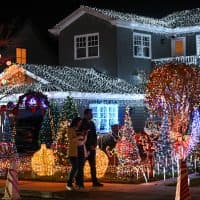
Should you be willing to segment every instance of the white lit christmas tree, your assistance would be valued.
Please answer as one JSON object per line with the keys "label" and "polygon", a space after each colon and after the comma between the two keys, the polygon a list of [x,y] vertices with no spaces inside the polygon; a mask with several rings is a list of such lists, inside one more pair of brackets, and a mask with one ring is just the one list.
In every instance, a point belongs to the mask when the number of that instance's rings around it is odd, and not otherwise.
{"label": "white lit christmas tree", "polygon": [[158,175],[162,175],[164,178],[164,179],[168,176],[174,176],[175,172],[176,165],[176,161],[173,155],[172,146],[169,135],[169,125],[167,115],[164,115],[163,119],[162,120],[161,126],[159,131],[160,133],[159,137],[156,143],[155,160],[155,166],[154,164],[156,174]]}

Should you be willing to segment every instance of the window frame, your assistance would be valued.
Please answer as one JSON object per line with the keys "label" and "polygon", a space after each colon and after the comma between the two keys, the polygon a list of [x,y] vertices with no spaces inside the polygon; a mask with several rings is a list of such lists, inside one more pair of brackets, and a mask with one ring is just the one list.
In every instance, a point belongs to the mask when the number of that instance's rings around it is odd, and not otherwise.
{"label": "window frame", "polygon": [[[196,55],[199,56],[200,54],[200,34],[197,34],[196,37]],[[199,46],[198,44],[199,42]]]}
{"label": "window frame", "polygon": [[[171,39],[171,56],[173,57],[177,57],[186,56],[186,37],[182,36],[184,37],[176,37]],[[179,40],[183,41],[183,46],[184,50],[183,55],[176,55],[176,41]]]}
{"label": "window frame", "polygon": [[[149,34],[139,33],[133,32],[133,57],[137,58],[150,59],[152,58],[152,54],[151,43],[151,35]],[[135,42],[135,36],[139,36],[141,37],[141,41],[142,45],[140,45],[142,49],[142,50],[146,47],[148,46],[144,46],[143,43],[143,39],[144,37],[148,37],[149,39],[149,47],[148,45],[149,49],[149,54],[148,58],[147,56],[144,56],[144,55],[144,51],[143,51],[142,52],[143,55],[139,56],[140,55],[135,55],[135,52],[134,47],[137,46],[139,46],[134,44]]]}
{"label": "window frame", "polygon": [[[89,108],[92,109],[93,115],[93,119],[95,123],[97,131],[97,132],[102,133],[107,133],[111,131],[111,125],[115,124],[119,124],[119,105],[115,103],[114,104],[96,103],[91,103],[90,105],[89,103]],[[111,117],[110,118],[111,112],[109,112],[110,107],[114,109],[114,112],[113,111],[112,114],[115,113],[113,114],[115,115],[114,120],[113,117]],[[105,120],[104,128],[105,129],[101,130],[101,124],[102,120]],[[106,109],[105,117],[103,119],[102,115],[101,108],[103,108],[105,112]],[[114,122],[110,123],[110,119],[112,119],[113,121]],[[95,107],[96,111],[95,113],[94,109]]]}
{"label": "window frame", "polygon": [[[100,56],[99,45],[100,47],[99,42],[99,34],[98,32],[96,33],[85,34],[79,35],[75,35],[74,38],[74,60],[81,60],[86,59],[99,58]],[[88,56],[89,52],[88,38],[91,36],[97,36],[98,38],[98,45],[91,46],[93,47],[97,47],[97,51],[98,55],[96,56]],[[86,55],[87,56],[83,57],[78,58],[77,55],[77,38],[86,38],[86,45],[85,47],[86,51]]]}
{"label": "window frame", "polygon": [[[16,63],[19,64],[26,64],[27,62],[27,48],[16,47]],[[20,56],[17,56],[18,53],[17,53],[20,49]],[[24,58],[23,54],[23,50],[25,53],[24,55],[26,56]],[[20,62],[17,61],[21,60],[20,61]]]}

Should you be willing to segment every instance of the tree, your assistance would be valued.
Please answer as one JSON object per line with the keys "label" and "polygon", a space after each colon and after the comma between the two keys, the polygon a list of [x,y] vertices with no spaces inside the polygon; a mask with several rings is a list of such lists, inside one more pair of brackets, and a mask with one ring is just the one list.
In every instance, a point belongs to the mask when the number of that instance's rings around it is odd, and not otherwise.
{"label": "tree", "polygon": [[2,137],[2,141],[9,143],[13,142],[12,139],[13,139],[12,136],[12,132],[13,134],[11,126],[9,119],[7,115],[7,112],[4,112],[4,119],[3,126]]}
{"label": "tree", "polygon": [[149,79],[147,83],[146,90],[145,102],[150,110],[158,115],[162,117],[166,112],[168,117],[170,126],[170,131],[186,133],[189,124],[190,116],[191,112],[193,111],[195,106],[199,103],[200,85],[200,69],[196,66],[187,66],[186,64],[174,63],[168,63],[153,70],[149,77]]}
{"label": "tree", "polygon": [[135,133],[132,125],[132,121],[130,116],[129,111],[130,108],[127,105],[125,113],[124,124],[119,131],[119,134],[121,138],[121,140],[117,142],[116,146],[116,150],[119,162],[118,170],[118,174],[123,175],[125,175],[125,173],[132,175],[133,165],[139,163],[141,160],[139,153],[139,150],[136,143],[135,137]]}
{"label": "tree", "polygon": [[49,109],[48,109],[45,114],[41,127],[39,132],[39,136],[40,144],[46,144],[48,148],[49,147],[50,147],[52,143],[52,131],[51,118],[50,114]]}
{"label": "tree", "polygon": [[67,156],[68,148],[68,134],[67,136],[68,126],[67,121],[62,121],[60,124],[59,130],[58,130],[56,138],[54,145],[54,152],[56,159],[56,163],[60,165],[67,166],[68,162]]}
{"label": "tree", "polygon": [[51,100],[50,103],[49,107],[50,111],[50,115],[52,116],[51,121],[52,135],[52,139],[54,140],[57,134],[57,133],[59,126],[59,114],[60,114],[58,106],[55,100]]}
{"label": "tree", "polygon": [[17,20],[13,20],[11,23],[3,24],[0,25],[0,45],[1,53],[3,52],[3,56],[2,54],[0,54],[0,64],[1,70],[4,69],[10,65],[13,60],[13,56],[7,55],[7,49],[11,46],[13,42],[12,43],[11,37],[16,27],[16,24]]}
{"label": "tree", "polygon": [[54,142],[54,151],[56,158],[56,160],[58,164],[66,166],[66,165],[68,162],[67,158],[68,146],[68,134],[67,136],[68,125],[74,117],[78,116],[78,112],[77,107],[72,97],[68,96],[65,100],[61,111],[59,123],[59,128],[57,132],[55,144]]}
{"label": "tree", "polygon": [[[199,103],[200,87],[200,72],[199,67],[193,65],[189,66],[183,63],[169,63],[158,67],[153,70],[150,75],[147,83],[145,101],[150,111],[153,112],[162,117],[163,117],[166,113],[169,121],[170,137],[173,143],[173,149],[176,154],[181,166],[185,166],[185,160],[188,154],[189,142],[188,137],[185,137],[188,131],[191,113],[198,104]],[[180,169],[179,172],[181,177],[183,171]],[[184,179],[186,186],[188,182]],[[179,178],[180,182],[183,179]],[[178,193],[181,194],[181,192]]]}
{"label": "tree", "polygon": [[73,97],[67,96],[67,97],[64,101],[60,116],[60,121],[66,121],[66,120],[70,122],[74,117],[78,116],[78,112],[77,107],[74,101]]}

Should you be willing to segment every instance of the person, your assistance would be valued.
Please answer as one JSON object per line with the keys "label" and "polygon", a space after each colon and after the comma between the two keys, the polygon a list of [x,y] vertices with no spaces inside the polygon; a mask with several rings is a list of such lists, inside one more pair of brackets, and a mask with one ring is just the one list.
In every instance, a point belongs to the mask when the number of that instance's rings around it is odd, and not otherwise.
{"label": "person", "polygon": [[86,129],[89,127],[86,143],[86,148],[89,153],[87,159],[89,163],[91,175],[92,182],[94,187],[99,187],[104,185],[98,181],[96,174],[96,154],[97,140],[96,127],[93,121],[92,120],[93,117],[92,110],[88,108],[84,110],[84,116],[82,122],[83,127]]}
{"label": "person", "polygon": [[[67,184],[66,186],[67,190],[74,190],[73,184],[74,178],[76,178],[77,186],[78,184],[79,188],[83,187],[83,169],[85,157],[84,145],[83,145],[86,141],[86,136],[82,134],[80,129],[82,120],[81,119],[80,117],[75,117],[72,121],[68,130],[68,142],[69,140],[68,146],[69,144],[68,153],[68,157],[72,166],[71,169],[71,170],[67,179]],[[79,175],[76,177],[77,173]]]}
{"label": "person", "polygon": [[78,169],[77,174],[75,178],[76,180],[76,184],[80,190],[81,189],[84,188],[84,166],[85,160],[88,156],[88,154],[85,143],[86,143],[88,133],[88,129],[87,127],[83,127],[82,124],[81,124],[79,128],[76,132],[77,132],[77,137],[78,153]]}

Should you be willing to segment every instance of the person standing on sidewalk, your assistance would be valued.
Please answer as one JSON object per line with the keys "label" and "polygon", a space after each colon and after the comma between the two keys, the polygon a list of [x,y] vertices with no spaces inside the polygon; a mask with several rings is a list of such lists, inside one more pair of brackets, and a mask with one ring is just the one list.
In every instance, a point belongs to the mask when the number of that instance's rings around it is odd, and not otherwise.
{"label": "person standing on sidewalk", "polygon": [[93,117],[92,110],[88,108],[84,110],[84,116],[82,122],[82,126],[87,128],[89,127],[86,143],[86,148],[89,153],[87,159],[89,163],[91,174],[92,182],[94,187],[99,187],[103,186],[103,184],[99,182],[96,176],[96,154],[97,140],[96,127],[93,121],[92,120]]}
{"label": "person standing on sidewalk", "polygon": [[72,184],[75,177],[77,173],[78,169],[79,162],[78,155],[78,141],[77,130],[78,132],[80,125],[81,127],[81,118],[79,117],[75,117],[72,121],[69,128],[68,129],[68,157],[71,164],[71,170],[67,179],[67,183],[66,188],[68,190],[72,190],[74,189]]}

